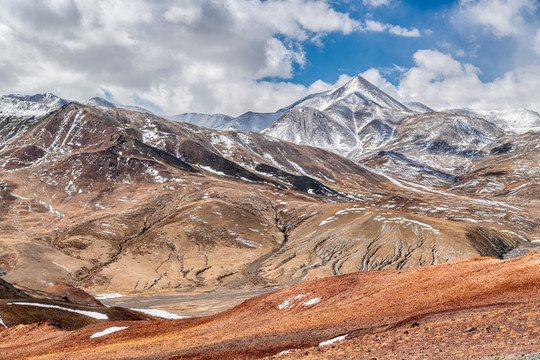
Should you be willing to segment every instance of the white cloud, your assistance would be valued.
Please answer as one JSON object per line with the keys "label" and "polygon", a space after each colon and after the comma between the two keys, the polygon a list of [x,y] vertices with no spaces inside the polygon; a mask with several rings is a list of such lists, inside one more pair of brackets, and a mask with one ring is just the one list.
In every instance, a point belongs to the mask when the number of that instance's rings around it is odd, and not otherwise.
{"label": "white cloud", "polygon": [[293,76],[293,64],[295,63],[303,66],[305,62],[305,54],[300,50],[295,50],[290,47],[286,47],[283,42],[275,38],[270,38],[265,45],[265,50],[266,66],[258,74],[258,78],[270,77],[289,78]]}
{"label": "white cloud", "polygon": [[408,29],[401,27],[397,25],[390,25],[389,30],[390,33],[398,36],[409,37],[418,37],[420,36],[420,32],[416,28]]}
{"label": "white cloud", "polygon": [[377,32],[381,32],[386,31],[388,27],[386,24],[376,21],[370,20],[366,20],[365,25],[365,29],[366,31]]}
{"label": "white cloud", "polygon": [[535,110],[540,110],[540,103],[537,96],[540,91],[540,64],[530,65],[510,71],[490,82],[484,82],[479,78],[480,70],[473,65],[459,62],[449,55],[433,50],[418,50],[414,55],[415,66],[405,71],[397,86],[390,84],[377,69],[371,69],[364,73],[367,79],[391,95],[403,101],[418,101],[435,108],[462,107],[468,107],[477,110],[490,110],[523,107]]}
{"label": "white cloud", "polygon": [[[288,104],[316,89],[327,89],[330,84],[316,82],[310,87],[282,82],[292,77],[296,69],[309,63],[303,47],[309,42],[322,46],[328,33],[349,34],[353,32],[378,31],[400,36],[419,36],[418,30],[375,22],[367,23],[335,9],[329,0],[124,0],[50,0],[46,1],[20,0],[0,0],[0,46],[10,51],[0,51],[0,93],[23,93],[52,92],[69,99],[81,100],[106,93],[120,103],[151,103],[167,114],[191,111],[224,113],[235,115],[247,110],[272,111]],[[388,5],[388,0],[371,0],[371,6]]]}
{"label": "white cloud", "polygon": [[385,78],[383,76],[379,70],[371,68],[373,69],[369,69],[361,74],[360,75],[386,93],[391,96],[396,98],[400,97],[398,93],[397,88],[392,84]]}
{"label": "white cloud", "polygon": [[379,22],[372,20],[366,20],[363,30],[370,32],[388,32],[391,34],[404,37],[419,37],[420,35],[419,30],[415,28],[409,29],[404,28],[397,25],[393,25]]}
{"label": "white cloud", "polygon": [[45,2],[0,0],[0,45],[9,51],[0,51],[0,93],[32,93],[50,91],[67,98],[80,100],[108,92],[120,103],[149,102],[168,114],[186,111],[222,112],[234,115],[247,110],[273,111],[307,94],[308,88],[301,85],[266,82],[264,78],[290,79],[296,66],[302,67],[306,61],[303,48],[306,42],[320,42],[326,34],[334,32],[345,34],[361,30],[361,23],[345,13],[337,11],[326,0],[174,0],[157,1],[145,0],[102,0],[89,2],[85,0],[52,0]]}
{"label": "white cloud", "polygon": [[461,0],[459,8],[460,16],[467,22],[480,25],[496,36],[500,37],[516,35],[521,32],[525,22],[524,16],[529,15],[537,8],[537,0]]}
{"label": "white cloud", "polygon": [[374,7],[387,6],[391,4],[392,2],[392,0],[362,0],[363,4],[367,6]]}
{"label": "white cloud", "polygon": [[168,21],[178,23],[182,23],[191,24],[195,22],[199,19],[202,14],[202,8],[196,4],[183,4],[183,7],[173,6],[168,9],[163,13],[163,17]]}

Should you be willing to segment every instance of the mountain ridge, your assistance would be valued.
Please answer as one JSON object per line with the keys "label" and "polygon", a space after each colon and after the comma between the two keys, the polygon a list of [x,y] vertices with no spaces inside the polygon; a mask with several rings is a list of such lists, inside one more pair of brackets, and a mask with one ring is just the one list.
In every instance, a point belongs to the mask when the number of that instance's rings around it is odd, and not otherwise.
{"label": "mountain ridge", "polygon": [[[43,282],[71,282],[84,288],[131,292],[179,288],[189,292],[216,287],[249,288],[289,284],[326,275],[337,275],[353,271],[421,266],[483,255],[503,257],[517,247],[534,248],[540,221],[536,214],[538,187],[533,178],[540,176],[538,133],[513,134],[480,117],[430,111],[422,114],[407,108],[358,76],[337,90],[311,95],[283,110],[283,115],[268,128],[259,133],[234,130],[217,130],[166,119],[150,113],[128,111],[96,98],[89,105],[70,103],[41,115],[0,115],[0,165],[2,205],[6,215],[0,218],[0,225],[5,231],[0,240],[7,250],[3,262],[10,280],[25,281],[34,263],[44,267]],[[2,97],[19,105],[46,106],[24,100]],[[35,254],[34,241],[48,250],[43,255]],[[229,256],[240,259],[233,267],[226,264]],[[151,261],[151,254],[158,254],[159,264]],[[131,262],[140,262],[140,268],[131,267]],[[308,104],[325,106],[319,111]],[[49,94],[34,99],[52,99]]]}
{"label": "mountain ridge", "polygon": [[[320,111],[327,110],[332,104],[342,102],[351,97],[356,98],[355,102],[363,102],[367,106],[371,105],[381,108],[412,113],[424,113],[436,111],[421,103],[415,102],[401,103],[385,93],[361,76],[357,75],[340,87],[335,89],[308,95],[272,113],[260,113],[248,111],[239,116],[235,117],[223,114],[187,113],[175,115],[161,115],[162,117],[177,121],[182,121],[216,129],[233,129],[247,131],[260,131],[264,130],[289,111],[299,106],[312,107]],[[483,118],[494,123],[506,131],[521,133],[540,130],[540,113],[527,109],[510,109],[499,111],[482,111],[476,112],[468,108],[439,109],[438,112],[447,112]],[[49,111],[59,108],[69,102],[80,102],[63,99],[51,93],[30,95],[3,95],[4,98],[9,98],[47,106]],[[98,96],[79,103],[90,105],[110,107],[118,107],[134,111],[153,113],[149,110],[136,106],[115,104]],[[3,105],[0,100],[0,113],[6,112]],[[38,114],[43,115],[44,111]]]}
{"label": "mountain ridge", "polygon": [[[0,173],[2,177],[2,203],[7,214],[0,222],[5,231],[0,241],[7,250],[4,261],[10,281],[29,281],[28,272],[38,262],[44,269],[42,282],[71,282],[84,288],[127,292],[177,288],[194,291],[220,286],[256,288],[263,286],[289,284],[328,275],[337,275],[353,271],[428,265],[480,255],[500,256],[533,239],[538,220],[524,209],[536,206],[513,194],[509,205],[504,202],[507,197],[475,199],[473,180],[478,176],[473,173],[454,190],[436,187],[428,189],[389,172],[384,173],[322,149],[285,142],[259,133],[214,130],[168,120],[149,114],[114,108],[94,107],[71,103],[41,119],[15,138],[9,138],[0,154]],[[36,253],[34,241],[48,250],[41,255]],[[489,156],[497,160],[510,153],[503,151]],[[230,256],[240,259],[235,265],[227,265]],[[486,204],[496,205],[489,211],[482,210]],[[535,185],[531,184],[521,191],[533,191]],[[21,228],[22,220],[29,225]]]}

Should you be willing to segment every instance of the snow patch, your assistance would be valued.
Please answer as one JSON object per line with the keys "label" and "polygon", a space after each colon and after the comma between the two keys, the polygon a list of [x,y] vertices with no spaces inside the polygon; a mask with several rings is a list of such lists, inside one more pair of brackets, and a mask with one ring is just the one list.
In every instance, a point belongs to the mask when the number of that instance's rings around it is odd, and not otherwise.
{"label": "snow patch", "polygon": [[[415,224],[419,226],[424,229],[432,231],[434,233],[439,234],[440,232],[439,230],[435,229],[430,225],[419,221],[406,218],[398,217],[394,217],[396,218],[389,218],[385,221],[383,222],[394,222],[398,224],[404,224],[404,227],[406,227],[410,224]],[[377,219],[375,219],[379,221],[381,220]]]}
{"label": "snow patch", "polygon": [[48,208],[50,213],[52,213],[58,216],[59,217],[64,217],[64,214],[61,213],[53,208],[52,205],[49,204],[42,201],[39,201],[40,204]]}
{"label": "snow patch", "polygon": [[320,226],[322,226],[328,223],[330,223],[338,219],[334,216],[332,216],[322,221],[319,225]]}
{"label": "snow patch", "polygon": [[11,193],[10,193],[11,195],[17,198],[24,200],[30,200],[32,199],[24,197]]}
{"label": "snow patch", "polygon": [[116,332],[129,328],[129,326],[123,326],[121,327],[111,327],[104,330],[100,332],[94,333],[94,334],[89,337],[91,338],[96,338],[100,337]]}
{"label": "snow patch", "polygon": [[301,349],[288,349],[290,350],[286,350],[282,351],[276,355],[282,355],[287,354],[298,351],[301,351]]}
{"label": "snow patch", "polygon": [[178,314],[163,310],[155,309],[136,309],[134,308],[130,310],[132,310],[144,313],[152,316],[161,318],[166,319],[172,319],[172,320],[176,319],[180,319],[187,318],[187,316],[178,315]]}
{"label": "snow patch", "polygon": [[204,170],[214,173],[218,175],[224,176],[228,176],[226,174],[220,171],[214,169],[208,166],[200,165],[198,165],[198,167]]}
{"label": "snow patch", "polygon": [[314,298],[308,300],[307,297],[313,292],[309,292],[306,294],[301,294],[294,296],[289,297],[285,300],[279,305],[277,307],[279,310],[290,309],[294,307],[295,306],[310,306],[319,303],[321,299],[320,297]]}
{"label": "snow patch", "polygon": [[59,267],[63,268],[64,269],[68,272],[71,273],[71,272],[66,266],[59,264],[58,263],[53,261],[52,263],[58,266]]}
{"label": "snow patch", "polygon": [[336,342],[338,342],[344,340],[348,335],[349,334],[345,335],[344,335],[336,337],[326,341],[320,343],[319,346],[324,346],[332,344]]}
{"label": "snow patch", "polygon": [[116,298],[123,297],[124,295],[117,293],[108,293],[106,294],[96,294],[94,297],[99,300],[103,300]]}
{"label": "snow patch", "polygon": [[76,313],[90,317],[100,320],[107,320],[108,316],[105,314],[100,313],[91,311],[86,311],[66,308],[54,305],[36,303],[18,302],[16,303],[8,303],[8,306],[9,305],[32,306],[46,308],[58,309],[61,310]]}
{"label": "snow patch", "polygon": [[243,244],[252,248],[256,248],[261,246],[261,245],[255,242],[245,239],[239,237],[235,239]]}
{"label": "snow patch", "polygon": [[305,306],[309,306],[319,303],[321,299],[322,298],[319,297],[311,299],[301,305]]}

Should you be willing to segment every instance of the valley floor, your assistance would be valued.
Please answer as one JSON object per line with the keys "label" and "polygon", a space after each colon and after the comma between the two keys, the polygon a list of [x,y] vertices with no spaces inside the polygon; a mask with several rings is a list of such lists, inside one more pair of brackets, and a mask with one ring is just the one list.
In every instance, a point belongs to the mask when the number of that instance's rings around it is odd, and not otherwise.
{"label": "valley floor", "polygon": [[217,289],[211,292],[193,293],[183,293],[173,294],[169,293],[150,295],[131,295],[101,300],[103,303],[109,306],[116,306],[134,309],[160,309],[172,312],[184,317],[197,317],[213,315],[222,312],[231,308],[250,298],[273,291],[278,289],[271,286],[267,288],[251,290],[227,289]]}

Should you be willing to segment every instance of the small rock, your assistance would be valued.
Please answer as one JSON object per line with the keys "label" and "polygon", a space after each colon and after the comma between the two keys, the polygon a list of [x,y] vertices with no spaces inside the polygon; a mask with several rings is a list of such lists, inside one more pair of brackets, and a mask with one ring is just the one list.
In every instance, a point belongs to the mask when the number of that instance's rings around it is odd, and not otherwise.
{"label": "small rock", "polygon": [[469,327],[466,331],[467,333],[476,331],[477,329],[476,327],[473,326]]}

